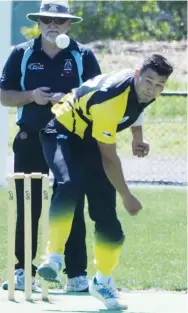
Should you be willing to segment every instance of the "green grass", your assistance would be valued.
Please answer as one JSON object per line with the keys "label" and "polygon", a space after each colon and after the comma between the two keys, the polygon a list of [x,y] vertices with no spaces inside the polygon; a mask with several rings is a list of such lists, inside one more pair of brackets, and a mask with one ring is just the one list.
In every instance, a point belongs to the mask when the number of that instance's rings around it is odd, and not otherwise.
{"label": "green grass", "polygon": [[[183,97],[171,97],[167,96],[163,97],[162,96],[159,98],[145,110],[144,125],[144,137],[149,141],[151,149],[150,156],[186,157],[187,143],[187,98]],[[130,130],[126,130],[128,131],[120,132],[117,136],[118,140],[117,145],[119,153],[122,155],[132,154],[131,149],[131,142],[132,138]]]}
{"label": "green grass", "polygon": [[[144,136],[148,141],[150,145],[150,156],[155,156],[160,157],[164,156],[169,157],[186,157],[187,139],[187,127],[185,123],[174,122],[164,122],[166,123],[161,122],[155,123],[144,123]],[[122,155],[126,155],[132,156],[131,144],[132,138],[131,132],[129,129],[125,131],[118,134],[117,137],[118,138],[117,143],[118,152]]]}
{"label": "green grass", "polygon": [[183,76],[181,81],[177,80],[174,79],[174,77],[170,77],[170,78],[167,82],[165,86],[165,89],[169,91],[173,91],[177,90],[182,91],[187,91],[188,84],[187,86],[186,72]]}
{"label": "green grass", "polygon": [[[153,189],[147,190],[134,190],[134,192],[142,202],[143,206],[143,211],[137,216],[131,218],[122,206],[120,199],[118,199],[118,215],[126,235],[126,241],[122,253],[119,267],[115,270],[114,274],[117,284],[120,288],[137,289],[150,289],[150,288],[181,291],[186,289],[186,195],[186,191],[180,190]],[[1,242],[0,249],[0,280],[6,279],[7,271],[7,208],[6,191],[0,191],[0,208],[1,212],[0,229]],[[89,276],[93,275],[95,271],[92,262],[92,248],[94,224],[88,217],[87,209],[86,211],[88,260],[88,270]],[[36,265],[40,263],[40,246],[39,251],[36,261]]]}
{"label": "green grass", "polygon": [[163,121],[164,123],[167,121],[173,121],[182,122],[186,123],[187,115],[187,97],[177,96],[162,96],[158,98],[157,98],[155,102],[150,105],[145,111],[146,121]]}

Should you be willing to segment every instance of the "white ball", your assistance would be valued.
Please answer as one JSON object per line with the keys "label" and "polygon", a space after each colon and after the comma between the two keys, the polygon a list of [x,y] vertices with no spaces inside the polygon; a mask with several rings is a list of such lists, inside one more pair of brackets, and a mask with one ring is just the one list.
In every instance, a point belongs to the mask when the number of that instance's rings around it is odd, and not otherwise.
{"label": "white ball", "polygon": [[59,48],[64,49],[68,47],[70,43],[70,38],[65,34],[61,34],[57,36],[56,39],[56,44]]}

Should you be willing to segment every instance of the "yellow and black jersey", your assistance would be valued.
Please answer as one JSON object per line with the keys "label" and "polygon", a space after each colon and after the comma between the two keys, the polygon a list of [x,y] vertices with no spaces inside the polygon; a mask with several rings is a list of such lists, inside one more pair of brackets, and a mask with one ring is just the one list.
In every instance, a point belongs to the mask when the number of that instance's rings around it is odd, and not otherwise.
{"label": "yellow and black jersey", "polygon": [[71,94],[68,94],[60,100],[57,104],[53,106],[52,111],[55,115],[56,119],[70,131],[78,135],[82,138],[88,125],[90,125],[92,129],[92,136],[98,141],[109,144],[116,142],[116,132],[120,131],[128,127],[134,123],[142,112],[146,106],[148,106],[152,101],[149,103],[139,103],[136,94],[134,87],[134,73],[128,73],[124,69],[124,71],[108,74],[99,75],[94,78],[87,81],[78,88],[73,90]]}

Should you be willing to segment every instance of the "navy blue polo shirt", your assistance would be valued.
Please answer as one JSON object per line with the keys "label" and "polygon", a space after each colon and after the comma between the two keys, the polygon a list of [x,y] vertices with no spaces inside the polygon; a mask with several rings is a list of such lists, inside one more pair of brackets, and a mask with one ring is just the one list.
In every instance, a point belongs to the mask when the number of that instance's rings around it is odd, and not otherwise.
{"label": "navy blue polo shirt", "polygon": [[[14,48],[7,61],[4,67],[1,79],[0,80],[0,88],[6,90],[13,90],[24,91],[33,90],[40,87],[50,87],[50,92],[60,92],[67,93],[71,91],[71,89],[78,87],[81,83],[101,73],[101,71],[97,61],[92,51],[81,44],[71,39],[69,47],[62,50],[52,59],[41,49],[41,35],[39,37],[19,45]],[[53,117],[51,110],[52,105],[50,102],[46,105],[39,105],[33,102],[18,108],[17,124],[21,129],[29,131],[38,131],[45,126]]]}

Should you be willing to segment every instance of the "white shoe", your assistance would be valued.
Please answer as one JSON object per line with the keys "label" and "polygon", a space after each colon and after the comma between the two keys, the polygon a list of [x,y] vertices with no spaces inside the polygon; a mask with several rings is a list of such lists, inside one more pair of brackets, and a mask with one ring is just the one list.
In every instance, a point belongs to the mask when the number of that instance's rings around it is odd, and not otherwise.
{"label": "white shoe", "polygon": [[66,284],[64,290],[68,292],[87,292],[88,290],[88,280],[87,276],[76,276],[78,277],[68,278],[67,276],[66,280]]}
{"label": "white shoe", "polygon": [[127,309],[128,307],[126,304],[122,303],[118,292],[115,286],[115,284],[112,278],[109,281],[107,285],[101,284],[98,283],[96,277],[94,277],[89,286],[89,291],[91,295],[98,299],[102,301],[108,309],[112,309],[117,310]]}
{"label": "white shoe", "polygon": [[[22,269],[19,269],[15,270],[15,278],[14,276],[15,290],[25,291],[25,271]],[[38,286],[34,277],[32,277],[32,291],[40,291],[40,288]],[[1,286],[3,290],[8,290],[8,281],[4,281]]]}
{"label": "white shoe", "polygon": [[47,261],[41,264],[37,270],[38,273],[40,277],[41,277],[45,280],[51,282],[55,282],[60,283],[60,275],[61,265],[59,263],[55,262],[50,262],[48,259]]}

